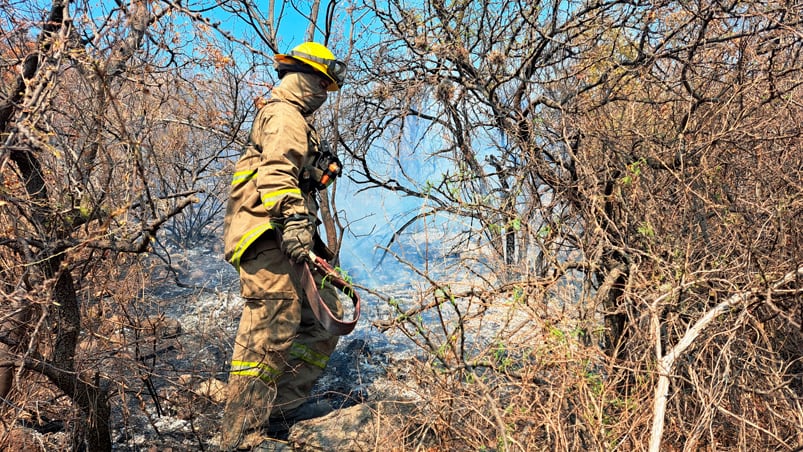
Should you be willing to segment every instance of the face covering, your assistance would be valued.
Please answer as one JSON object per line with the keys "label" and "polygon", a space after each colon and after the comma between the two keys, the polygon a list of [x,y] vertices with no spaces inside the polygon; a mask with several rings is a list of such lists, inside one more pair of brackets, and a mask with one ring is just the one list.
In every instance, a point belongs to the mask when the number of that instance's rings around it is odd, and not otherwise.
{"label": "face covering", "polygon": [[302,113],[305,115],[311,114],[319,108],[327,99],[327,92],[326,88],[322,88],[320,83],[321,77],[315,74],[295,72],[288,72],[281,80],[280,84],[274,88],[273,95],[296,105],[300,107]]}

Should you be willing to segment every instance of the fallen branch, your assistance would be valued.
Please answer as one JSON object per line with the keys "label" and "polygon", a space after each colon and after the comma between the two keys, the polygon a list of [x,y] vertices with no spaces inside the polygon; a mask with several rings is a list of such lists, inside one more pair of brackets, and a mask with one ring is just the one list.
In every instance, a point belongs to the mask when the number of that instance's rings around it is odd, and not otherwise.
{"label": "fallen branch", "polygon": [[[733,295],[710,310],[689,328],[677,344],[669,350],[665,356],[660,356],[660,345],[656,346],[658,361],[658,382],[656,386],[651,433],[649,447],[649,452],[659,452],[664,428],[666,409],[669,394],[670,376],[675,363],[697,339],[706,327],[722,314],[734,309],[742,308],[748,301],[755,299],[756,292],[748,290]],[[803,266],[794,271],[789,272],[780,280],[774,283],[770,289],[770,293],[779,290],[785,285],[799,277],[803,276]],[[655,335],[655,340],[660,344],[661,337],[659,329]],[[659,321],[653,322],[654,328],[660,328]]]}

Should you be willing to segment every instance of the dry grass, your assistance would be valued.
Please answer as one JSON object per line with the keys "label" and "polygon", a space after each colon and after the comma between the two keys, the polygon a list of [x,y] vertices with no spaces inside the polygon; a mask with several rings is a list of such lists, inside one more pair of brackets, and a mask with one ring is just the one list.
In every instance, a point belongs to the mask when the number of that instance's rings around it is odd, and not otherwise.
{"label": "dry grass", "polygon": [[[491,293],[476,287],[444,296],[444,287],[457,288],[456,282],[418,291],[418,297],[397,308],[395,323],[382,325],[402,331],[422,350],[422,364],[410,367],[425,416],[409,421],[405,450],[443,450],[512,451],[554,450],[569,451],[649,450],[657,375],[656,339],[649,328],[650,310],[644,305],[637,305],[630,311],[643,313],[629,322],[626,348],[617,354],[600,346],[602,321],[579,316],[580,305],[545,296],[550,290],[515,290]],[[661,450],[794,450],[803,444],[803,379],[803,334],[781,316],[762,317],[767,307],[759,302],[730,311],[715,320],[677,362],[672,375]],[[661,339],[664,351],[711,306],[701,303],[677,315],[658,319],[664,332],[676,332]]]}

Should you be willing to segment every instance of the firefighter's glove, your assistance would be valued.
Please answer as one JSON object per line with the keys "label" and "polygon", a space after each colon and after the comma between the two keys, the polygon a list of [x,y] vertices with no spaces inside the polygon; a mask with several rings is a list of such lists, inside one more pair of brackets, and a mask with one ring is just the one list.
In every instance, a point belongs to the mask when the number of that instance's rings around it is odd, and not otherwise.
{"label": "firefighter's glove", "polygon": [[289,220],[284,224],[284,229],[282,235],[282,242],[281,247],[283,252],[289,257],[292,262],[297,263],[309,259],[309,253],[313,247],[314,226],[306,217],[305,219]]}

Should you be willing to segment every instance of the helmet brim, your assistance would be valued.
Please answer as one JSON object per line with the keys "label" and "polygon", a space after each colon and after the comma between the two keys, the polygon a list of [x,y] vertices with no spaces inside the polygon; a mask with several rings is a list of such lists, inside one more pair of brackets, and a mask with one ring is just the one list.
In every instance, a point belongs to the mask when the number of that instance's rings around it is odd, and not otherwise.
{"label": "helmet brim", "polygon": [[326,72],[312,64],[299,58],[284,54],[277,54],[273,57],[278,63],[290,66],[294,65],[301,64],[311,67],[317,73],[327,78],[331,82],[326,89],[331,92],[338,91],[340,88],[339,84]]}

